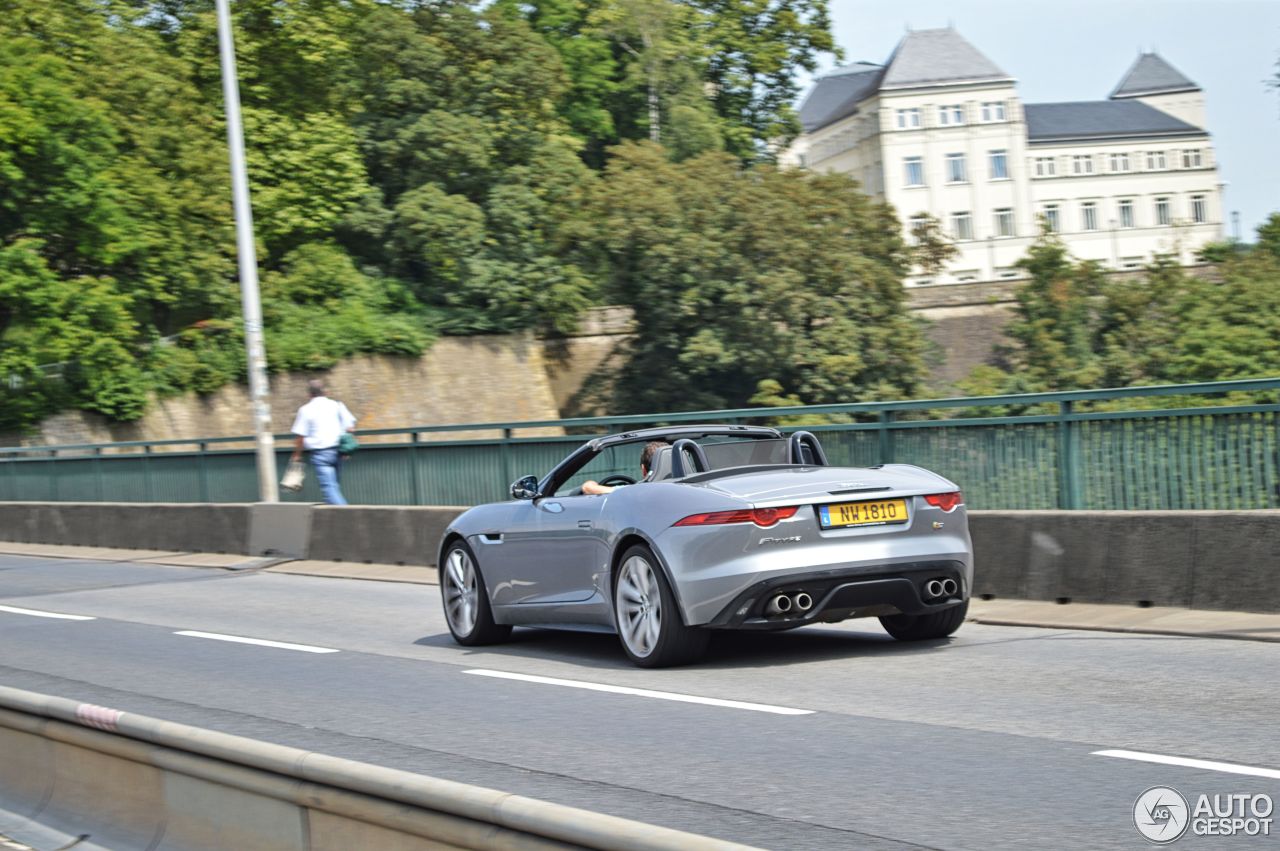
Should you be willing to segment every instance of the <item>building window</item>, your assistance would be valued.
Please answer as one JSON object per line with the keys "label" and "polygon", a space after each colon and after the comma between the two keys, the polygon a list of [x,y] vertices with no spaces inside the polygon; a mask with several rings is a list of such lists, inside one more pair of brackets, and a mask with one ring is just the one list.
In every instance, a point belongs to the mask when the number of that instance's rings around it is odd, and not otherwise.
{"label": "building window", "polygon": [[963,153],[946,154],[947,170],[947,178],[949,183],[960,183],[967,182],[967,172],[965,164],[965,157]]}
{"label": "building window", "polygon": [[921,125],[921,113],[919,108],[897,109],[897,125],[898,129],[904,129],[919,128]]}
{"label": "building window", "polygon": [[962,105],[948,105],[939,107],[939,126],[964,125],[964,113]]}
{"label": "building window", "polygon": [[1118,207],[1121,228],[1131,228],[1135,227],[1133,201],[1129,199],[1120,200]]}
{"label": "building window", "polygon": [[1194,223],[1201,224],[1207,222],[1207,214],[1206,199],[1204,195],[1193,195],[1191,198],[1192,219]]}
{"label": "building window", "polygon": [[919,213],[910,217],[908,229],[908,239],[910,243],[914,245],[919,244],[920,241],[916,234],[926,226],[929,219],[929,215],[924,213]]}
{"label": "building window", "polygon": [[982,104],[981,110],[982,122],[1000,122],[1005,120],[1006,116],[1004,102],[987,102]]}
{"label": "building window", "polygon": [[1003,279],[1015,279],[1021,276],[1021,272],[1018,268],[1008,267],[997,269],[997,277]]}
{"label": "building window", "polygon": [[952,229],[952,235],[957,240],[973,240],[972,220],[971,215],[968,211],[964,212],[953,213],[951,217]]}
{"label": "building window", "polygon": [[989,152],[990,166],[990,177],[992,180],[1005,179],[1009,178],[1007,164],[1007,151],[1002,149],[1000,150],[993,150]]}
{"label": "building window", "polygon": [[1183,168],[1198,168],[1202,166],[1202,159],[1200,149],[1187,149],[1182,152],[1182,162]]}
{"label": "building window", "polygon": [[1043,209],[1043,215],[1047,228],[1050,233],[1058,233],[1061,231],[1060,222],[1059,208],[1057,204],[1047,204]]}
{"label": "building window", "polygon": [[905,171],[905,185],[911,187],[924,185],[922,157],[908,157],[904,159]]}
{"label": "building window", "polygon": [[1082,229],[1086,231],[1094,231],[1098,229],[1097,216],[1097,207],[1096,203],[1091,201],[1082,203]]}
{"label": "building window", "polygon": [[1147,160],[1147,170],[1165,170],[1167,166],[1166,163],[1166,156],[1164,151],[1155,151],[1153,152],[1148,152],[1146,156]]}
{"label": "building window", "polygon": [[1170,199],[1167,197],[1159,197],[1155,199],[1155,214],[1156,224],[1162,226],[1171,224],[1170,207]]}
{"label": "building window", "polygon": [[1141,268],[1143,264],[1143,257],[1125,257],[1120,260],[1121,269],[1132,270]]}
{"label": "building window", "polygon": [[1094,168],[1093,159],[1091,155],[1073,155],[1072,160],[1073,175],[1093,174]]}
{"label": "building window", "polygon": [[1050,157],[1037,157],[1035,160],[1035,174],[1040,177],[1051,176],[1055,176],[1056,172],[1056,167],[1054,158]]}
{"label": "building window", "polygon": [[1127,153],[1112,153],[1110,156],[1110,169],[1112,173],[1123,172],[1128,172],[1130,169],[1129,156]]}
{"label": "building window", "polygon": [[995,227],[995,234],[999,237],[1010,237],[1014,236],[1014,229],[1013,210],[1010,208],[1001,208],[994,211]]}

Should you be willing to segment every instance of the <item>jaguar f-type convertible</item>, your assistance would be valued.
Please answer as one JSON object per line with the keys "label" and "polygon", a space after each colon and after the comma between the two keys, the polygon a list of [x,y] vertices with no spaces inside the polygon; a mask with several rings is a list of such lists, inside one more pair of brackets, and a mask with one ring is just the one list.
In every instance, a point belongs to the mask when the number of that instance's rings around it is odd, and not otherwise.
{"label": "jaguar f-type convertible", "polygon": [[972,549],[962,495],[956,483],[916,466],[889,464],[866,468],[830,466],[814,434],[736,425],[697,425],[647,429],[590,439],[541,478],[528,475],[511,485],[512,501],[476,506],[461,515],[445,530],[439,552],[441,594],[449,630],[460,645],[481,645],[505,640],[514,625],[616,632],[627,655],[637,666],[656,667],[694,661],[705,650],[711,630],[781,630],[860,617],[878,617],[885,630],[899,640],[937,639],[952,634],[965,618],[973,575]]}

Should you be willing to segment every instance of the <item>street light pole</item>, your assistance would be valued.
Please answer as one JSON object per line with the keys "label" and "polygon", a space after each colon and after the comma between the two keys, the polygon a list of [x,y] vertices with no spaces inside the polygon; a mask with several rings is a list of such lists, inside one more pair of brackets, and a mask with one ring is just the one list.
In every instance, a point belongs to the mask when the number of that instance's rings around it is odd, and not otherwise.
{"label": "street light pole", "polygon": [[216,0],[223,88],[236,226],[236,234],[249,383],[256,440],[259,501],[269,503],[278,502],[275,459],[259,290],[253,225],[246,170],[237,74],[229,5],[229,0]]}

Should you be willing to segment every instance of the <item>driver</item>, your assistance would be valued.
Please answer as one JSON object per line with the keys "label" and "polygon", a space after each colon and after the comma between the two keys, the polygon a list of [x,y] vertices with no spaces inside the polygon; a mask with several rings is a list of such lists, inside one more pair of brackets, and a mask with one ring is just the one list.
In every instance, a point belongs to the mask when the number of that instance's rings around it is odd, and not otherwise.
{"label": "driver", "polygon": [[[664,441],[651,441],[644,446],[641,454],[640,463],[642,480],[646,479],[652,472],[652,464],[654,456],[663,449],[670,445]],[[616,487],[602,485],[593,480],[589,480],[582,485],[581,492],[585,495],[601,495],[613,492]]]}

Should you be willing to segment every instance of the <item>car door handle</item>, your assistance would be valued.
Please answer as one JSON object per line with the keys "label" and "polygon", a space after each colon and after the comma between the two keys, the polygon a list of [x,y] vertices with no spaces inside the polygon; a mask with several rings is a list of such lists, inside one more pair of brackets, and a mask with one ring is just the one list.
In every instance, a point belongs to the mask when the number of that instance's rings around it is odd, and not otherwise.
{"label": "car door handle", "polygon": [[580,520],[576,522],[579,529],[590,529],[594,526],[591,520]]}

